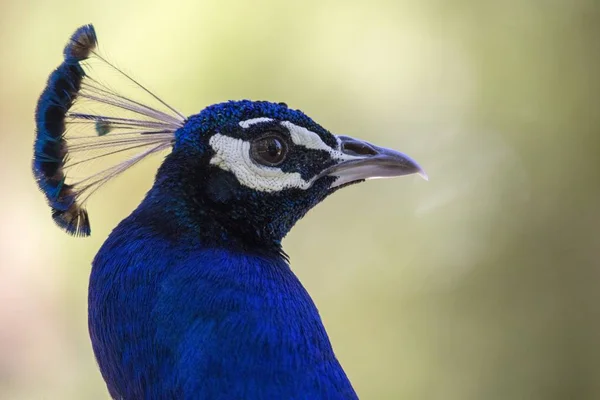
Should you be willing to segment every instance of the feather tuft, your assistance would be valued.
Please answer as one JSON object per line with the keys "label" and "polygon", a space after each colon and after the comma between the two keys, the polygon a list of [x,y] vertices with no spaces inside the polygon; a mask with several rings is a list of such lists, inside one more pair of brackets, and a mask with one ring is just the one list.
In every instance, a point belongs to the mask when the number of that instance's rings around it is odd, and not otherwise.
{"label": "feather tuft", "polygon": [[[174,132],[185,124],[186,118],[132,78],[97,53],[97,39],[93,25],[84,25],[73,34],[64,50],[64,60],[49,77],[47,84],[39,99],[35,113],[36,134],[32,169],[39,187],[44,193],[51,208],[54,221],[69,233],[78,236],[88,236],[91,232],[88,214],[84,206],[87,199],[106,183],[150,155],[170,148],[174,139]],[[115,90],[107,84],[90,76],[90,69],[96,73],[101,66],[116,72],[121,79],[134,84],[136,89],[146,97],[146,101],[141,101]],[[113,160],[108,168],[94,168],[95,161],[100,159]],[[77,178],[74,172],[75,168],[88,172]],[[146,103],[148,97],[158,105],[152,106]],[[91,62],[99,63],[92,70]]]}

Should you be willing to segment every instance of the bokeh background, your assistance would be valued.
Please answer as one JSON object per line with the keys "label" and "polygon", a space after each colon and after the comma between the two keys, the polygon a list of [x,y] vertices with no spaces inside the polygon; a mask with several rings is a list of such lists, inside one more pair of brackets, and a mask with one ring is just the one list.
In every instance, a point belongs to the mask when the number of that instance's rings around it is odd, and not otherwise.
{"label": "bokeh background", "polygon": [[161,156],[144,162],[103,189],[88,205],[95,234],[86,240],[69,237],[54,226],[42,195],[38,192],[30,172],[35,104],[49,74],[61,61],[61,51],[69,35],[81,24],[94,22],[104,54],[187,115],[212,103],[243,98],[283,101],[304,111],[333,132],[359,137],[409,153],[427,169],[430,183],[415,177],[369,182],[338,192],[301,221],[284,242],[294,268],[320,308],[338,356],[362,399],[549,399],[600,399],[600,111],[600,4],[597,0],[307,1],[60,1],[2,1],[0,16],[0,399],[108,399],[107,392],[96,366],[88,338],[86,316],[87,281],[92,258],[113,227],[135,207],[151,184]]}

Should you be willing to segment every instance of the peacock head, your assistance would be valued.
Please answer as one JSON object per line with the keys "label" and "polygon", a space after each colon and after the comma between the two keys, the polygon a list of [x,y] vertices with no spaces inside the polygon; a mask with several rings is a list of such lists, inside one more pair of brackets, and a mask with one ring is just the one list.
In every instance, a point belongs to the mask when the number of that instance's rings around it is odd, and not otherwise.
{"label": "peacock head", "polygon": [[343,187],[370,179],[401,176],[416,173],[426,178],[425,172],[417,163],[405,154],[347,136],[334,135],[300,111],[289,108],[286,104],[246,100],[228,102],[210,106],[188,119],[182,128],[175,132],[175,141],[171,157],[177,160],[173,165],[186,171],[188,185],[195,186],[189,193],[204,210],[210,210],[211,216],[230,233],[250,239],[276,242],[280,241],[296,222],[313,207],[329,195]]}

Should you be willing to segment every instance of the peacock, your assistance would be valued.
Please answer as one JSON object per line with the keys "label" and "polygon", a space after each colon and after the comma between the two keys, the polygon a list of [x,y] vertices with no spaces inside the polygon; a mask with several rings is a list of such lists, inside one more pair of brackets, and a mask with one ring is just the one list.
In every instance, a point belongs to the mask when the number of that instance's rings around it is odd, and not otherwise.
{"label": "peacock", "polygon": [[[370,179],[416,174],[427,177],[417,162],[399,152],[347,136],[334,135],[300,111],[279,102],[240,100],[211,105],[191,117],[182,115],[104,57],[98,50],[95,28],[85,24],[73,34],[64,50],[64,60],[50,76],[37,105],[33,173],[51,208],[54,221],[68,233],[78,236],[91,235],[90,221],[85,206],[87,199],[107,182],[152,154],[168,151],[151,187],[139,206],[114,229],[93,260],[89,284],[89,330],[93,350],[109,392],[113,399],[354,399],[358,396],[336,357],[315,304],[290,267],[289,260],[282,248],[282,239],[309,210],[341,188]],[[93,60],[110,68],[158,105],[154,107],[125,94],[94,76]],[[128,154],[135,154],[81,178],[76,172],[98,164],[100,159]]]}

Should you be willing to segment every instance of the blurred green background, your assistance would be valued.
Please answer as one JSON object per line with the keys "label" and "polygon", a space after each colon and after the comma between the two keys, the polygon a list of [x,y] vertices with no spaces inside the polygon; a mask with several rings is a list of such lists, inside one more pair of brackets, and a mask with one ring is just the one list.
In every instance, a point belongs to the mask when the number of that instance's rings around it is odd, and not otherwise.
{"label": "blurred green background", "polygon": [[57,229],[30,173],[35,104],[49,73],[60,63],[63,45],[78,25],[94,22],[104,54],[187,115],[212,103],[243,98],[283,101],[304,111],[333,132],[355,136],[409,153],[425,167],[431,179],[428,183],[416,177],[366,183],[343,190],[312,211],[284,241],[295,270],[319,306],[337,354],[360,396],[366,399],[600,399],[600,161],[600,78],[600,4],[597,0],[411,1],[171,1],[4,1],[0,6],[0,179],[0,399],[108,399],[93,357],[86,322],[87,283],[91,260],[111,229],[138,204],[151,182],[162,157],[154,157],[105,187],[88,205],[95,234],[90,239],[73,239]]}

